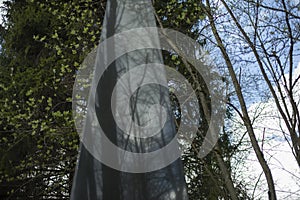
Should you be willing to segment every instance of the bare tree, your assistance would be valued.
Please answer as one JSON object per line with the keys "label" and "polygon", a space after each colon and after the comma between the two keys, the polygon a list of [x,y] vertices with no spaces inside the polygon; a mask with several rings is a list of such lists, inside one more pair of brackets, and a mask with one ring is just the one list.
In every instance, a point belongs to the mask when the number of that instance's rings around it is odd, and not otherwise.
{"label": "bare tree", "polygon": [[[249,103],[246,97],[250,88],[244,88],[243,65],[250,65],[261,79],[260,83],[270,90],[268,91],[275,104],[280,117],[283,121],[287,131],[286,134],[282,128],[282,136],[290,146],[292,152],[298,165],[300,166],[300,139],[299,135],[300,129],[299,100],[297,89],[300,77],[295,75],[295,62],[299,53],[300,24],[299,5],[292,1],[281,0],[270,3],[269,1],[261,0],[247,0],[239,1],[233,0],[227,1],[223,0],[217,1],[212,1],[206,0],[203,9],[207,16],[207,25],[214,39],[205,34],[204,37],[219,48],[223,57],[232,82],[234,87],[234,91],[239,104],[234,108],[240,116],[248,133],[252,147],[261,166],[268,184],[268,189],[269,199],[276,199],[277,197],[273,177],[262,146],[260,146],[253,126],[253,121],[249,115]],[[259,93],[257,96],[263,97]]]}

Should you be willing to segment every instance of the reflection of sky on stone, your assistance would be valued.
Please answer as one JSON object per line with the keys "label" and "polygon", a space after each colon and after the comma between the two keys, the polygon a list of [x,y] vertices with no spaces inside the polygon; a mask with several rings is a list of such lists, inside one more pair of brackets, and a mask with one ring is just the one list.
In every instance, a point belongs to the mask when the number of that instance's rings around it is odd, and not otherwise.
{"label": "reflection of sky on stone", "polygon": [[[251,118],[256,118],[254,124],[255,132],[260,146],[263,150],[265,158],[270,166],[273,176],[278,197],[278,199],[300,200],[300,170],[291,151],[291,149],[284,137],[285,137],[290,141],[290,137],[282,119],[280,118],[273,100],[269,100],[268,102],[252,104],[249,109]],[[253,186],[262,173],[262,169],[257,160],[253,150],[246,159],[245,168],[243,176],[247,182],[251,182]],[[267,185],[263,174],[254,195],[255,199],[259,197],[267,198]],[[295,71],[294,78],[300,76],[300,61]],[[297,87],[294,91],[296,95],[300,94],[300,83],[298,83]]]}

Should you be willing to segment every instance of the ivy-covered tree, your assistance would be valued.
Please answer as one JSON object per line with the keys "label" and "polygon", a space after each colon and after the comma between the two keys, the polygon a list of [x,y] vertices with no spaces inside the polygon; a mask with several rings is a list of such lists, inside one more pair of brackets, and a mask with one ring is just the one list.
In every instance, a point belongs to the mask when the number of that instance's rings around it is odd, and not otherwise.
{"label": "ivy-covered tree", "polygon": [[78,151],[78,135],[73,125],[71,99],[75,73],[87,53],[96,45],[99,38],[103,9],[102,1],[52,1],[40,0],[26,1],[16,0],[5,3],[6,15],[1,35],[3,39],[1,57],[1,87],[0,94],[1,120],[0,124],[1,130],[0,135],[1,141],[0,152],[1,156],[0,175],[1,199],[53,199],[69,199],[70,190]]}

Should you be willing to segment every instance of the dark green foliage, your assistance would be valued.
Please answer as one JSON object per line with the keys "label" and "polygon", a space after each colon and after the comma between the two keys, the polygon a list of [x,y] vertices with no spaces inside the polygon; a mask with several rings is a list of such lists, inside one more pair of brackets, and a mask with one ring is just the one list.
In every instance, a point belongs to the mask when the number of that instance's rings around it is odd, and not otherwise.
{"label": "dark green foliage", "polygon": [[1,33],[3,40],[0,62],[1,66],[1,88],[0,93],[1,99],[0,104],[1,112],[0,135],[1,141],[0,152],[1,156],[0,171],[0,199],[7,197],[11,199],[69,199],[72,179],[78,151],[78,135],[73,125],[71,100],[72,94],[72,89],[76,71],[87,53],[95,46],[100,34],[101,18],[104,12],[99,2],[83,1],[47,1],[37,0],[35,1],[14,1],[6,4],[7,13],[5,23]]}

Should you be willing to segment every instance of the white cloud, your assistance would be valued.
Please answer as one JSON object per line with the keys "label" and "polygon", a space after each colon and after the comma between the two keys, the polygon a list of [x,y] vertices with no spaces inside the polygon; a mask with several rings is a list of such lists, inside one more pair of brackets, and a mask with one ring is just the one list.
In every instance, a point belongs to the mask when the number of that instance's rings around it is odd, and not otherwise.
{"label": "white cloud", "polygon": [[[259,142],[260,146],[264,153],[264,156],[270,166],[273,176],[277,193],[279,199],[300,200],[300,171],[294,156],[293,156],[291,148],[289,144],[290,141],[287,129],[276,108],[276,104],[272,99],[267,102],[254,104],[249,107],[249,113],[252,119],[255,119],[253,126],[254,126],[256,136]],[[262,169],[257,160],[253,149],[247,158],[244,166],[246,170],[244,172],[243,177],[247,180],[254,186],[260,176],[261,180],[257,186],[256,190],[254,193],[254,198],[259,196],[267,200],[267,186],[266,181],[262,173]],[[294,93],[299,103],[300,100],[300,83],[298,83],[295,88]],[[300,76],[300,61],[294,73],[294,80]],[[239,131],[245,131],[242,127]],[[250,141],[247,137],[246,140]]]}

